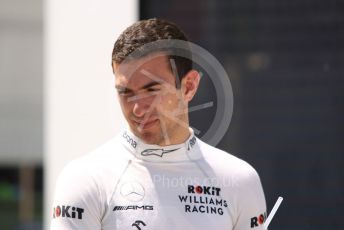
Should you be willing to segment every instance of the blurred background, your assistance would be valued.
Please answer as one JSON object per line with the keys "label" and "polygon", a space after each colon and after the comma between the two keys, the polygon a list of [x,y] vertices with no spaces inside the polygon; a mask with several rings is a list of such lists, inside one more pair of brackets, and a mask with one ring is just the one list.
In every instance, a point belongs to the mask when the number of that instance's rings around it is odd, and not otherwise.
{"label": "blurred background", "polygon": [[[219,60],[229,74],[234,94],[234,111],[230,127],[218,147],[244,159],[254,166],[260,175],[265,192],[269,212],[279,196],[286,198],[270,225],[270,229],[343,229],[344,197],[344,35],[344,2],[337,0],[260,1],[206,0],[175,0],[171,1],[139,0],[129,13],[137,15],[129,20],[157,17],[171,20],[180,26],[193,42],[205,48]],[[48,167],[44,160],[47,153],[45,132],[46,90],[44,84],[46,78],[44,68],[45,38],[44,25],[47,18],[43,0],[0,0],[0,229],[43,229],[43,217],[50,219],[50,213],[43,208],[43,191],[45,187]],[[199,127],[205,124],[196,113],[192,118],[192,126]],[[99,54],[109,61],[112,46],[116,37],[111,37],[110,49]],[[96,14],[87,4],[95,1],[87,0],[79,10]],[[121,10],[123,2],[118,1],[113,9],[113,15]],[[110,65],[106,62],[107,75],[111,77]],[[131,24],[127,21],[121,28]],[[104,135],[104,141],[108,136],[110,132]],[[91,42],[90,47],[98,44]],[[206,83],[200,86],[206,88]]]}
{"label": "blurred background", "polygon": [[43,191],[43,117],[43,0],[22,1],[18,0],[0,0],[0,229],[42,229]]}

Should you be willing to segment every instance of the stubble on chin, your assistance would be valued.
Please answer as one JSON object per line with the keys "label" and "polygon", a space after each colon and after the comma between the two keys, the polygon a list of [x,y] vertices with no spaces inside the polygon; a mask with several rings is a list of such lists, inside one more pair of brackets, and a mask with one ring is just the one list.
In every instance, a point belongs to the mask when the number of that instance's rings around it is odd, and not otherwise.
{"label": "stubble on chin", "polygon": [[145,143],[150,144],[160,145],[163,142],[163,138],[161,134],[159,134],[161,133],[157,131],[155,132],[144,132],[140,133],[140,139],[142,139]]}

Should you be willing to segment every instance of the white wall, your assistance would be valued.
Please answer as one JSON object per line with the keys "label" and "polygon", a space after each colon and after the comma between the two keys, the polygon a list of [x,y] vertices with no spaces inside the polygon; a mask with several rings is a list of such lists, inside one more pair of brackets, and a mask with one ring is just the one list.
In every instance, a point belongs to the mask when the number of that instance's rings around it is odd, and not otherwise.
{"label": "white wall", "polygon": [[138,0],[127,0],[123,1],[117,0],[46,0],[45,5],[44,27],[45,31],[45,53],[44,57],[45,65],[44,103],[45,109],[44,135],[45,151],[44,167],[45,173],[45,229],[48,229],[52,212],[51,207],[55,184],[58,174],[67,162],[88,152],[112,137],[119,129],[124,127],[124,121],[115,97],[114,80],[111,68],[111,53],[114,42],[121,31],[138,19]]}

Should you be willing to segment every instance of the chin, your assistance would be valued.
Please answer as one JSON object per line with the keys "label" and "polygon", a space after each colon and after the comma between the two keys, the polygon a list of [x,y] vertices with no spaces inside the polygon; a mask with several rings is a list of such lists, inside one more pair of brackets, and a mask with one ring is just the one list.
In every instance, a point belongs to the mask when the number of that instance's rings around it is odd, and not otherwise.
{"label": "chin", "polygon": [[156,132],[146,131],[142,131],[144,132],[141,132],[139,136],[145,143],[150,144],[158,144],[160,138],[157,138],[160,136],[156,134],[158,133]]}
{"label": "chin", "polygon": [[141,130],[139,128],[137,125],[133,125],[132,127],[133,133],[143,141],[148,144],[156,144],[158,145],[162,143],[165,143],[164,139],[164,135],[163,135],[161,126],[157,124],[155,124],[155,125],[148,128],[145,128]]}

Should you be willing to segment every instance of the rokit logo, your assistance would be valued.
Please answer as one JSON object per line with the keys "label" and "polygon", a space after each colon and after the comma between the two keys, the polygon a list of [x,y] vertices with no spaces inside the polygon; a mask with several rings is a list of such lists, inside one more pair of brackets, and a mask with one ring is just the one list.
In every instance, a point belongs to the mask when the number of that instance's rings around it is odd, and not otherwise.
{"label": "rokit logo", "polygon": [[127,132],[124,132],[122,137],[128,142],[126,143],[128,143],[134,148],[138,147],[137,146],[137,143],[134,139],[129,136]]}
{"label": "rokit logo", "polygon": [[66,218],[73,218],[82,219],[82,214],[84,213],[84,209],[82,208],[75,207],[66,205],[59,206],[53,207],[53,218],[63,217]]}
{"label": "rokit logo", "polygon": [[180,202],[184,204],[184,211],[187,213],[199,213],[212,214],[223,215],[224,209],[228,207],[228,204],[226,200],[222,199],[220,195],[221,189],[217,187],[206,186],[196,185],[197,186],[192,185],[188,185],[187,191],[189,195],[179,195]]}
{"label": "rokit logo", "polygon": [[197,186],[189,185],[188,188],[188,193],[193,193],[209,195],[214,195],[218,196],[220,195],[220,191],[221,189],[216,187],[202,186]]}
{"label": "rokit logo", "polygon": [[115,206],[113,210],[114,211],[118,211],[133,210],[152,210],[155,208],[151,205],[144,205],[140,206],[136,205],[132,205],[128,206]]}
{"label": "rokit logo", "polygon": [[262,215],[261,213],[258,217],[252,217],[250,221],[251,222],[250,224],[251,228],[258,227],[258,226],[263,224],[265,221],[267,217],[267,215],[265,211]]}

